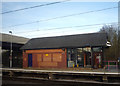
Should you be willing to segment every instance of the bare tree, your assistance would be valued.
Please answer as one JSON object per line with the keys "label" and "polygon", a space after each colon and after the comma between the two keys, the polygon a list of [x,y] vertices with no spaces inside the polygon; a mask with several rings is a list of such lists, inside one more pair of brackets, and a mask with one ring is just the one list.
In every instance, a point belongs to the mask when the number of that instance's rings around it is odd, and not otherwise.
{"label": "bare tree", "polygon": [[119,44],[120,37],[118,35],[118,27],[114,25],[104,25],[100,30],[99,32],[103,32],[107,33],[108,37],[108,39],[110,42],[112,46],[105,50],[105,56],[106,60],[117,60],[120,55],[119,54],[119,50],[120,42]]}

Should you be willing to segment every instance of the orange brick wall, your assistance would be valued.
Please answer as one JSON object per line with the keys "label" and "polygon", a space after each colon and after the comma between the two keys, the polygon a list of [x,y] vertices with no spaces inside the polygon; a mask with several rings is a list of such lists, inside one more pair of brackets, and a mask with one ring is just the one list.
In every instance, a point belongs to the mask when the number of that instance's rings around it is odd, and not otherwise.
{"label": "orange brick wall", "polygon": [[28,58],[27,54],[23,51],[23,68],[27,68],[28,66]]}
{"label": "orange brick wall", "polygon": [[27,59],[25,60],[23,60],[23,67],[26,68],[28,64],[28,54],[32,54],[32,67],[35,68],[66,68],[67,67],[67,63],[66,50],[65,51],[61,49],[46,49],[42,50],[26,50],[23,55],[23,59]]}

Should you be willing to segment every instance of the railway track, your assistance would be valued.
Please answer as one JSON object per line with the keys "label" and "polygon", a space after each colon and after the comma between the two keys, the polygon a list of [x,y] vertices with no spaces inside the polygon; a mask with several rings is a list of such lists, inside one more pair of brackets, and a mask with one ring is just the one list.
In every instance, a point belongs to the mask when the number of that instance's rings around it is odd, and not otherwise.
{"label": "railway track", "polygon": [[118,83],[112,83],[102,82],[90,81],[86,81],[72,80],[66,80],[62,79],[54,80],[44,79],[32,77],[19,77],[15,78],[7,77],[3,77],[2,86],[17,85],[17,86],[21,85],[30,86],[35,86],[33,85],[38,86],[49,86],[47,85],[52,86],[81,86],[79,85],[84,86],[120,86],[120,84]]}
{"label": "railway track", "polygon": [[72,86],[70,85],[75,86],[82,85],[87,86],[91,86],[89,85],[93,86],[100,85],[105,86],[103,85],[108,86],[120,86],[120,77],[119,73],[113,73],[105,74],[101,72],[102,73],[98,72],[94,73],[95,72],[83,72],[83,73],[79,71],[59,71],[43,70],[37,70],[21,69],[4,69],[2,72],[3,76],[2,74],[3,81],[3,85],[10,84],[26,84],[24,85],[31,84],[45,86],[55,86],[53,85],[58,86],[63,86],[63,85],[67,86],[65,85]]}

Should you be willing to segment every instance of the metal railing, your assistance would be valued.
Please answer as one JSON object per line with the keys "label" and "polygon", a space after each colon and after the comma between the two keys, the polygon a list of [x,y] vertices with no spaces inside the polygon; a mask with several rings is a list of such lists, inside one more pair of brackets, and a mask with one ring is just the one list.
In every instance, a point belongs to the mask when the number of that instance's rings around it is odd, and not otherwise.
{"label": "metal railing", "polygon": [[109,70],[108,71],[112,69],[117,70],[118,68],[118,62],[116,61],[104,61],[105,65],[105,69]]}

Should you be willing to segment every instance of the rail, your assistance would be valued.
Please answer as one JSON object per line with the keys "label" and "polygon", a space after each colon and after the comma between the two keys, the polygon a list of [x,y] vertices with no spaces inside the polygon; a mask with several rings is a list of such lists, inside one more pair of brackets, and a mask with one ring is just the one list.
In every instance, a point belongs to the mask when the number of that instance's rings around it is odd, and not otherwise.
{"label": "rail", "polygon": [[77,79],[80,80],[92,81],[90,80],[95,81],[97,81],[95,80],[102,82],[100,81],[107,82],[105,81],[111,82],[111,80],[117,80],[119,83],[120,77],[120,73],[118,72],[104,72],[103,70],[99,71],[88,70],[86,71],[82,70],[84,71],[74,71],[70,70],[72,71],[64,70],[44,70],[40,69],[42,70],[28,69],[24,69],[8,68],[0,68],[0,70],[2,70],[3,75],[1,76],[5,77],[3,76],[7,76],[15,78],[24,77],[22,78],[29,77],[29,78],[32,77],[37,79],[39,78],[51,80],[55,80],[64,79],[68,80],[69,79],[74,80],[72,79],[77,80]]}

